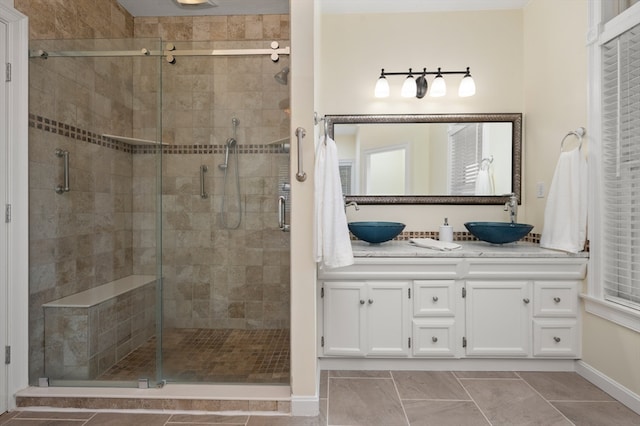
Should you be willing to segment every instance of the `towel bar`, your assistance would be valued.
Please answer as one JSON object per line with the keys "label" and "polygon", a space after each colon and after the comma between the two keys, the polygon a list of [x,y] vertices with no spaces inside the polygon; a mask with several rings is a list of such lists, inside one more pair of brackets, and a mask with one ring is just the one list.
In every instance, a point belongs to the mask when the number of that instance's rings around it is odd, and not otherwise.
{"label": "towel bar", "polygon": [[569,132],[562,138],[560,150],[562,152],[564,144],[566,138],[572,135],[577,137],[579,141],[579,144],[578,149],[582,149],[582,139],[586,132],[585,128],[584,127],[580,127],[575,130]]}

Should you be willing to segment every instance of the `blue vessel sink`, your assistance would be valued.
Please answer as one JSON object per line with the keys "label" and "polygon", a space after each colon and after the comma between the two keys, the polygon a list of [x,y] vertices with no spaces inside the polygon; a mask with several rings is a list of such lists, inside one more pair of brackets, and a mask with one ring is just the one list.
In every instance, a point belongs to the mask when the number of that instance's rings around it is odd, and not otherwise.
{"label": "blue vessel sink", "polygon": [[374,244],[385,242],[391,240],[399,234],[405,228],[405,224],[396,222],[376,221],[364,221],[362,222],[352,222],[348,223],[348,229],[359,239]]}
{"label": "blue vessel sink", "polygon": [[519,240],[526,236],[533,228],[533,225],[519,223],[501,222],[468,222],[464,224],[468,231],[480,240],[495,244],[501,244],[514,242]]}

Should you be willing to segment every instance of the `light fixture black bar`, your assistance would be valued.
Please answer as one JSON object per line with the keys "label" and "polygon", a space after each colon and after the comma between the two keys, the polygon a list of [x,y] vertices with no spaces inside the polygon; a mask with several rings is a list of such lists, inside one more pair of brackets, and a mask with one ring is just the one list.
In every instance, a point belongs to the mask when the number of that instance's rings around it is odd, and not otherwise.
{"label": "light fixture black bar", "polygon": [[391,75],[389,76],[396,75],[417,75],[415,76],[424,75],[436,75],[441,74],[439,75],[462,74],[466,74],[470,72],[469,67],[464,71],[427,71],[424,68],[423,71],[419,71],[397,72],[390,72],[382,71],[381,75],[384,76]]}

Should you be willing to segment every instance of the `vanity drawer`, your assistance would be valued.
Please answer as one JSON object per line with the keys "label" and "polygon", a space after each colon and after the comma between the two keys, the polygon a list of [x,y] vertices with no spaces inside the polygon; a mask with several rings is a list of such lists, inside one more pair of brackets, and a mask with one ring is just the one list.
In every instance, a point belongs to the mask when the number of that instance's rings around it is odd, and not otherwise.
{"label": "vanity drawer", "polygon": [[576,320],[563,319],[555,320],[541,320],[535,319],[533,326],[533,355],[542,357],[546,356],[551,357],[578,357],[580,337],[578,325]]}
{"label": "vanity drawer", "polygon": [[413,300],[414,310],[413,317],[448,316],[455,316],[455,280],[417,280],[413,282],[414,295]]}
{"label": "vanity drawer", "polygon": [[413,322],[413,331],[412,354],[417,357],[455,357],[455,321],[452,319],[434,319],[430,320],[424,319],[415,319]]}
{"label": "vanity drawer", "polygon": [[533,297],[534,303],[534,310],[533,315],[536,317],[574,317],[577,315],[578,303],[578,288],[579,282],[569,281],[571,282],[545,282],[539,281],[534,283],[534,293]]}

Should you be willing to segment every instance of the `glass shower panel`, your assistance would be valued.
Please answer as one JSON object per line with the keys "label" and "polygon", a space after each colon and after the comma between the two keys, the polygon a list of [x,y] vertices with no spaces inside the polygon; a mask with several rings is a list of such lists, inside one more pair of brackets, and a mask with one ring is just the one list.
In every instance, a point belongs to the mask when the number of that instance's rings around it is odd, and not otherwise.
{"label": "glass shower panel", "polygon": [[[161,47],[159,39],[119,39],[115,40],[61,40],[31,41],[29,110],[30,225],[30,278],[29,289],[30,383],[57,385],[137,385],[137,379],[156,377],[156,330],[159,326],[156,309],[160,285],[157,252],[160,248],[159,189],[161,118],[160,56],[144,55],[143,50],[160,52]],[[137,362],[123,363],[135,353]]]}
{"label": "glass shower panel", "polygon": [[[276,64],[265,54],[229,56],[177,56],[174,64],[163,62],[163,141],[169,145],[164,146],[162,187],[163,231],[163,329],[162,358],[163,378],[170,382],[289,383],[289,235],[278,228],[278,198],[281,194],[288,201],[289,88],[283,80],[277,81],[274,76],[289,65],[289,57],[282,57]],[[173,42],[177,52],[188,50],[264,49],[269,47],[270,41],[243,42]]]}

